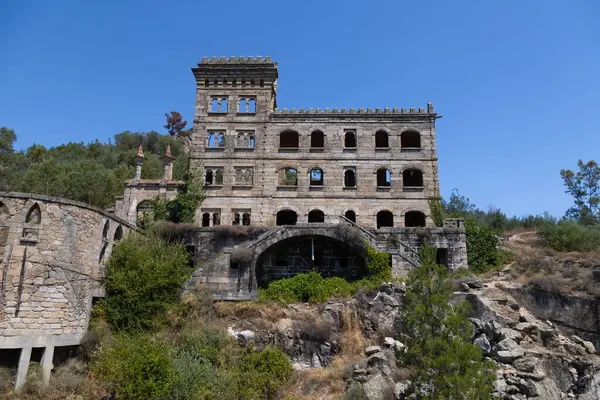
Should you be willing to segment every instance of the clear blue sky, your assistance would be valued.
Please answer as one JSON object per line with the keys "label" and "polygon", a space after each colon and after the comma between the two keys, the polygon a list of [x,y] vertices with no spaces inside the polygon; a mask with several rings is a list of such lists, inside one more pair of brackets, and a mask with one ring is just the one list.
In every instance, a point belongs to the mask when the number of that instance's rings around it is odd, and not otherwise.
{"label": "clear blue sky", "polygon": [[547,211],[561,217],[572,201],[564,192],[558,170],[575,167],[578,159],[599,159],[600,131],[597,116],[600,106],[600,4],[597,0],[409,1],[159,1],[0,0],[0,124],[16,129],[19,150],[35,143],[51,146],[72,141],[107,140],[120,131],[161,131],[165,111],[178,110],[191,122],[194,103],[194,79],[190,69],[204,56],[270,55],[280,63],[278,106],[291,108],[328,107],[423,107],[430,100],[443,117],[437,124],[439,165],[442,193],[446,198],[454,187],[484,209],[493,204],[511,215]]}

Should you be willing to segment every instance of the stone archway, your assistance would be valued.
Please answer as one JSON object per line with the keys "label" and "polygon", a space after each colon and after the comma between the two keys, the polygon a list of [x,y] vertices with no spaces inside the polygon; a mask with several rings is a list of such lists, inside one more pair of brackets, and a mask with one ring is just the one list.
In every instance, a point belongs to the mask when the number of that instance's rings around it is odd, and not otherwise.
{"label": "stone archway", "polygon": [[[263,241],[253,246],[254,254],[252,269],[255,281],[253,286],[264,287],[271,281],[315,270],[319,272],[324,276],[338,276],[350,280],[362,279],[366,271],[366,260],[357,247],[352,247],[352,240],[343,229],[319,228],[308,226],[287,226],[281,228],[275,233]],[[362,242],[362,238],[356,239]]]}

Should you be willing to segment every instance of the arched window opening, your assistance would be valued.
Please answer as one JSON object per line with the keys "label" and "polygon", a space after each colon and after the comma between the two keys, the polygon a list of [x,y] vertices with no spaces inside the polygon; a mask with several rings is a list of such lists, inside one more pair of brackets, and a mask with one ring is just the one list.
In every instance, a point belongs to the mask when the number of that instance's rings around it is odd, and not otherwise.
{"label": "arched window opening", "polygon": [[286,186],[297,186],[297,170],[293,168],[282,168],[279,172],[279,185]]}
{"label": "arched window opening", "polygon": [[355,148],[357,147],[356,136],[355,132],[346,132],[344,138],[344,147],[347,148]]}
{"label": "arched window opening", "polygon": [[325,221],[324,213],[320,210],[316,209],[317,210],[313,210],[308,213],[308,222],[311,223],[324,223]]}
{"label": "arched window opening", "polygon": [[217,226],[220,225],[220,213],[218,212],[214,212],[212,218],[213,226]]}
{"label": "arched window opening", "polygon": [[106,222],[103,229],[102,236],[103,239],[107,239],[108,237],[108,233],[110,226],[110,225],[109,221],[106,221]]}
{"label": "arched window opening", "polygon": [[250,82],[250,86],[253,87],[255,86],[255,82],[254,79],[251,79]]}
{"label": "arched window opening", "polygon": [[235,87],[237,86],[237,82],[236,79],[233,79],[232,82],[232,86]]}
{"label": "arched window opening", "polygon": [[202,221],[201,226],[204,227],[209,227],[210,225],[210,214],[208,213],[203,213],[202,216]]}
{"label": "arched window opening", "polygon": [[214,180],[213,173],[213,171],[211,170],[207,170],[205,173],[205,184],[208,185],[212,185]]}
{"label": "arched window opening", "polygon": [[246,85],[246,82],[243,78],[241,82],[242,87]]}
{"label": "arched window opening", "polygon": [[227,81],[225,78],[223,81],[223,85],[226,86],[227,85]]}
{"label": "arched window opening", "polygon": [[260,81],[260,87],[264,87],[264,81],[262,78]]}
{"label": "arched window opening", "polygon": [[310,170],[310,185],[313,186],[323,186],[323,173],[322,169],[318,168],[314,168]]}
{"label": "arched window opening", "polygon": [[213,148],[221,148],[225,147],[225,134],[221,132],[213,132],[208,134],[208,146],[206,147]]}
{"label": "arched window opening", "polygon": [[421,148],[421,143],[420,136],[419,132],[415,131],[406,131],[401,133],[401,149],[414,149]]}
{"label": "arched window opening", "polygon": [[256,111],[256,100],[254,99],[250,99],[249,102],[249,113],[255,113]]}
{"label": "arched window opening", "polygon": [[205,79],[204,85],[205,87],[209,87],[209,80],[207,79]]}
{"label": "arched window opening", "polygon": [[351,169],[347,169],[344,173],[344,187],[356,187],[356,180],[355,171]]}
{"label": "arched window opening", "polygon": [[296,225],[297,221],[297,213],[291,210],[282,210],[277,213],[276,218],[276,224],[277,226],[286,225]]}
{"label": "arched window opening", "polygon": [[313,131],[311,134],[311,149],[320,149],[324,148],[324,133],[320,131]]}
{"label": "arched window opening", "polygon": [[242,224],[245,226],[249,226],[251,223],[251,217],[250,213],[243,213],[242,218]]}
{"label": "arched window opening", "polygon": [[228,99],[226,98],[222,98],[220,102],[219,112],[227,112],[228,110]]}
{"label": "arched window opening", "polygon": [[347,210],[344,216],[349,220],[355,223],[356,223],[356,213],[352,210]]}
{"label": "arched window opening", "polygon": [[115,233],[113,239],[114,242],[118,242],[118,241],[122,240],[123,236],[123,229],[121,225],[119,225],[115,231]]}
{"label": "arched window opening", "polygon": [[425,214],[419,211],[410,211],[405,214],[405,227],[425,227],[426,225],[426,219]]}
{"label": "arched window opening", "polygon": [[377,213],[377,229],[384,227],[393,227],[394,225],[393,220],[393,216],[392,212],[386,210],[382,210]]}
{"label": "arched window opening", "polygon": [[233,213],[232,225],[235,226],[241,225],[240,224],[240,214],[238,213]]}
{"label": "arched window opening", "polygon": [[216,79],[214,79],[213,84],[215,87],[218,86],[218,80]]}
{"label": "arched window opening", "polygon": [[25,223],[29,224],[40,224],[41,222],[41,211],[39,206],[36,202],[30,209],[27,214]]}
{"label": "arched window opening", "polygon": [[376,148],[389,148],[388,132],[384,131],[381,130],[376,132],[375,137],[375,144]]}
{"label": "arched window opening", "polygon": [[389,187],[391,183],[391,173],[388,169],[384,168],[381,168],[377,170],[377,186],[380,187]]}
{"label": "arched window opening", "polygon": [[243,113],[248,112],[248,100],[244,98],[240,98],[238,104],[238,112]]}
{"label": "arched window opening", "polygon": [[407,169],[403,171],[403,186],[411,188],[423,188],[423,174],[421,170],[415,169]]}
{"label": "arched window opening", "polygon": [[280,134],[280,148],[297,149],[299,146],[299,135],[297,132],[293,131],[285,131]]}

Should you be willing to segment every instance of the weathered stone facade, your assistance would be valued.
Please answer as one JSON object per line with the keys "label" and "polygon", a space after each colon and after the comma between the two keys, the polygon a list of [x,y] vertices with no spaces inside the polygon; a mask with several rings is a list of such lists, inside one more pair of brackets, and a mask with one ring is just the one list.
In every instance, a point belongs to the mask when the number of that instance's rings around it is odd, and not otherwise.
{"label": "weathered stone facade", "polygon": [[[217,59],[204,58],[193,71],[196,79],[196,103],[192,141],[192,167],[209,172],[207,179],[207,197],[198,213],[198,221],[206,226],[215,224],[228,225],[236,224],[236,214],[249,214],[249,225],[277,225],[277,212],[289,209],[297,214],[297,222],[307,222],[310,211],[317,210],[324,214],[324,222],[337,222],[339,215],[346,215],[363,227],[391,226],[398,227],[423,225],[419,218],[406,220],[406,215],[411,211],[425,216],[427,227],[433,224],[429,214],[428,198],[439,196],[439,189],[435,134],[435,122],[438,117],[430,103],[426,109],[276,109],[278,65],[267,58],[245,58]],[[393,221],[377,222],[377,214],[383,211],[392,213]],[[248,100],[254,101],[250,107],[245,107]],[[347,179],[346,174],[354,175],[354,179]]]}
{"label": "weathered stone facade", "polygon": [[[52,353],[55,346],[77,345],[87,329],[93,298],[103,295],[101,281],[105,273],[103,263],[108,258],[115,243],[135,226],[107,212],[83,203],[62,199],[30,194],[0,192],[0,349],[23,349],[21,356],[24,365],[28,363],[32,348],[41,347]],[[23,383],[23,371],[20,367],[17,386]],[[47,354],[46,358],[52,362],[52,356]]]}

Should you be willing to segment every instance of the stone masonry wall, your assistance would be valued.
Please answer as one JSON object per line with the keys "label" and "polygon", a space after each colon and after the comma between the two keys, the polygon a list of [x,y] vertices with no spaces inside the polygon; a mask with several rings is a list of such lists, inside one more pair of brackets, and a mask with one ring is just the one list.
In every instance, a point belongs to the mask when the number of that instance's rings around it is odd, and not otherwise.
{"label": "stone masonry wall", "polygon": [[10,347],[7,338],[17,336],[62,335],[82,335],[86,331],[93,297],[102,295],[100,282],[104,274],[103,262],[108,258],[115,242],[124,236],[133,226],[125,221],[97,208],[70,200],[27,194],[0,192],[0,230],[8,233],[0,236],[0,269],[1,273],[0,328],[0,347]]}

